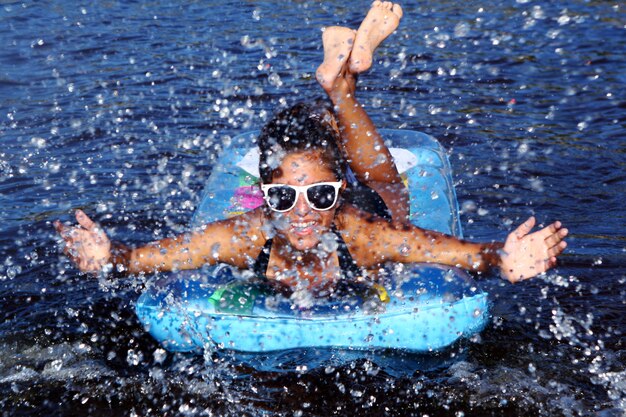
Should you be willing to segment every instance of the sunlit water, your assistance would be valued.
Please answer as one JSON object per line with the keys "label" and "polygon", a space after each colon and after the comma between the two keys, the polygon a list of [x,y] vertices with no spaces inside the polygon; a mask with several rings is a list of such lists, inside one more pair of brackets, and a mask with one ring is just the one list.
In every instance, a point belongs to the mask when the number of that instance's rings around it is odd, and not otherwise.
{"label": "sunlit water", "polygon": [[2,3],[0,13],[0,408],[4,415],[407,415],[620,416],[626,414],[626,289],[626,219],[623,195],[626,185],[626,11],[619,1],[447,1],[406,3],[403,24],[379,52],[374,70],[362,77],[360,97],[380,127],[422,130],[438,138],[450,151],[466,236],[476,239],[503,238],[511,227],[534,213],[542,223],[560,219],[571,229],[570,245],[559,267],[542,278],[512,286],[492,277],[482,281],[494,304],[492,322],[482,334],[434,356],[301,351],[262,356],[215,354],[177,356],[164,352],[139,325],[132,309],[144,282],[142,277],[114,282],[79,275],[59,253],[51,222],[81,207],[102,223],[116,240],[141,243],[185,230],[220,145],[239,132],[259,127],[280,106],[321,95],[312,75],[321,58],[320,26],[332,24],[358,25],[369,2],[215,2],[100,2],[99,6],[70,2]]}

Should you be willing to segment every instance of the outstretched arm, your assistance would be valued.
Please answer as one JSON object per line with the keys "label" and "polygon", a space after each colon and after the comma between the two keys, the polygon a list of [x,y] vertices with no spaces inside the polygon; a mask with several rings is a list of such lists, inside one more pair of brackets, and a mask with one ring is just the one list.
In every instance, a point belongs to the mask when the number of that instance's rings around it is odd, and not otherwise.
{"label": "outstretched arm", "polygon": [[567,243],[563,240],[569,231],[563,227],[559,221],[534,233],[530,233],[535,223],[534,217],[529,219],[508,236],[506,242],[482,243],[473,243],[440,233],[425,230],[411,224],[391,223],[378,219],[351,221],[360,215],[354,213],[353,218],[347,209],[347,216],[342,219],[343,231],[351,252],[357,261],[367,267],[372,267],[388,261],[404,263],[423,262],[439,263],[458,267],[475,272],[485,272],[495,267],[499,268],[502,276],[512,282],[528,279],[546,271],[555,265],[557,256],[565,249]]}
{"label": "outstretched arm", "polygon": [[130,248],[120,244],[112,244],[105,232],[80,209],[76,213],[77,226],[68,227],[56,220],[55,227],[65,243],[64,251],[82,272],[95,273],[102,271],[105,266],[112,265],[115,269],[129,273],[168,271],[180,269],[194,269],[206,264],[214,264],[220,262],[228,263],[241,268],[247,267],[248,259],[253,258],[258,254],[265,240],[261,233],[261,210],[254,210],[239,216],[206,225],[203,230],[165,239],[137,248]]}

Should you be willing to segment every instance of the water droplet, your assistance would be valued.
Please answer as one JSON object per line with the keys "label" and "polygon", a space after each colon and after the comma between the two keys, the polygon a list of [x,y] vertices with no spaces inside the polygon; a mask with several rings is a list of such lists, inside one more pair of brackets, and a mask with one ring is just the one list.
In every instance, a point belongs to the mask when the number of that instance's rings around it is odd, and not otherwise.
{"label": "water droplet", "polygon": [[133,365],[135,366],[139,365],[143,358],[143,356],[141,352],[136,352],[132,349],[129,349],[127,353],[127,362],[129,365]]}
{"label": "water droplet", "polygon": [[387,162],[387,160],[386,156],[382,154],[378,154],[378,155],[376,158],[374,165],[379,165],[383,164]]}
{"label": "water droplet", "polygon": [[477,208],[477,204],[472,200],[467,200],[462,203],[462,211],[463,213],[467,213],[475,211]]}
{"label": "water droplet", "polygon": [[332,253],[336,251],[338,247],[338,244],[334,233],[326,233],[322,235],[320,240],[321,242],[320,248],[324,251],[328,253]]}
{"label": "water droplet", "polygon": [[46,144],[46,140],[44,138],[38,137],[34,137],[32,138],[31,139],[31,144],[39,149],[45,148]]}
{"label": "water droplet", "polygon": [[457,37],[464,37],[468,35],[470,29],[469,24],[465,22],[461,22],[456,25],[454,29],[454,36]]}
{"label": "water droplet", "polygon": [[564,25],[568,24],[571,20],[572,19],[568,16],[564,14],[559,17],[558,20],[559,25]]}
{"label": "water droplet", "polygon": [[153,354],[154,356],[154,361],[159,364],[163,363],[167,356],[167,352],[163,349],[159,348],[155,350]]}
{"label": "water droplet", "polygon": [[409,245],[405,243],[404,243],[400,245],[398,249],[400,254],[403,256],[408,256],[410,252],[411,249]]}
{"label": "water droplet", "polygon": [[7,268],[6,274],[9,279],[13,279],[16,277],[17,273],[17,268],[13,267],[8,267],[10,268]]}

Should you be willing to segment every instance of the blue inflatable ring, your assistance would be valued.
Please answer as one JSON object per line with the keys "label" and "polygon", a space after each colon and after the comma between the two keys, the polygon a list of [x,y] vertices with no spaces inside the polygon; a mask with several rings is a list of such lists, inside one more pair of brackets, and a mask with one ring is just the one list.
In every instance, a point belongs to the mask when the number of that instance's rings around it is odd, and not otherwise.
{"label": "blue inflatable ring", "polygon": [[[329,347],[351,349],[401,349],[416,352],[430,352],[445,348],[460,338],[479,332],[489,320],[489,304],[487,294],[481,291],[467,273],[456,268],[431,264],[390,265],[382,271],[384,286],[357,286],[348,296],[332,300],[318,300],[305,308],[275,293],[266,286],[245,281],[245,274],[224,265],[177,273],[153,282],[140,297],[136,304],[137,316],[154,338],[170,351],[200,351],[217,348],[247,352],[265,352],[297,348]],[[382,135],[390,141],[394,158],[411,194],[411,222],[421,227],[462,237],[462,233],[448,159],[441,145],[433,138],[422,133],[402,130],[381,130]],[[250,147],[258,132],[250,132],[233,138],[228,148],[224,150],[219,165],[213,168],[193,222],[196,226],[250,209],[256,193],[258,155]]]}

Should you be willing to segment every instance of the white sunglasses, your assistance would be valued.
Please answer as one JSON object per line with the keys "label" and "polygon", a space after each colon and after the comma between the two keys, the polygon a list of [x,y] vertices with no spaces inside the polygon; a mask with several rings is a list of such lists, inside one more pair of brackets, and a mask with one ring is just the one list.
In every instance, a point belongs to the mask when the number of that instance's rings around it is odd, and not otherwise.
{"label": "white sunglasses", "polygon": [[300,194],[304,194],[307,204],[313,209],[319,211],[326,211],[331,209],[337,203],[339,191],[344,182],[339,181],[337,182],[321,182],[303,186],[298,186],[283,184],[262,184],[261,188],[264,194],[264,199],[271,210],[278,212],[286,212],[294,208],[296,204]]}

